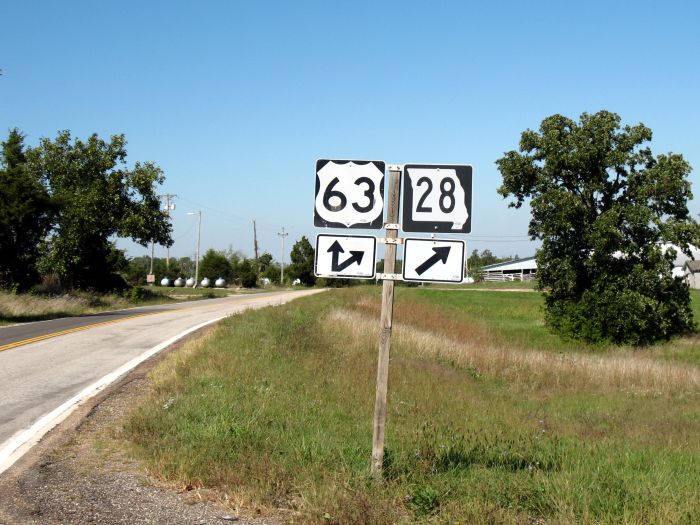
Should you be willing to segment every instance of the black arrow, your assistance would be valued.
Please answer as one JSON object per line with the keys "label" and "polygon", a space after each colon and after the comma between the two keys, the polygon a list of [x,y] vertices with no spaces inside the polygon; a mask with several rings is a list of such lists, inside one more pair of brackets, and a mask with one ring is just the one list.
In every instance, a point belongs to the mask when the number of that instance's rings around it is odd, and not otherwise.
{"label": "black arrow", "polygon": [[432,248],[435,253],[419,266],[415,270],[418,275],[422,275],[426,271],[433,266],[439,261],[441,260],[444,265],[446,263],[451,249],[451,247],[448,246],[444,247],[438,247]]}
{"label": "black arrow", "polygon": [[354,263],[360,264],[364,255],[364,251],[350,251],[351,257],[339,264],[339,254],[345,252],[339,242],[336,240],[327,251],[332,253],[332,261],[331,270],[335,272],[340,272]]}

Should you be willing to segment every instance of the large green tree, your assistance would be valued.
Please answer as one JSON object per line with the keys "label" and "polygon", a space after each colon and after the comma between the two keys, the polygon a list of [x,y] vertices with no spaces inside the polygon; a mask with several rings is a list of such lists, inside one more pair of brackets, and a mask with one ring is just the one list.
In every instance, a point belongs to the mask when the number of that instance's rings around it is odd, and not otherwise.
{"label": "large green tree", "polygon": [[20,290],[25,289],[38,281],[37,263],[40,243],[50,228],[53,212],[49,197],[39,177],[26,169],[26,158],[24,146],[24,136],[15,128],[9,134],[7,140],[3,142],[0,154],[0,286],[16,288]]}
{"label": "large green tree", "polygon": [[618,114],[602,111],[595,114],[582,114],[578,122],[560,115],[554,115],[543,120],[538,131],[528,130],[522,133],[519,151],[510,151],[496,162],[504,180],[498,192],[505,197],[513,196],[510,206],[519,207],[529,198],[531,207],[530,236],[543,242],[537,253],[538,285],[544,294],[547,322],[559,332],[593,341],[612,341],[618,343],[645,344],[691,330],[694,326],[688,287],[682,279],[671,276],[675,252],[665,243],[671,243],[690,256],[690,248],[700,237],[698,224],[689,214],[687,203],[692,197],[688,176],[692,167],[678,154],[653,155],[648,145],[652,138],[652,131],[642,124],[622,127]]}
{"label": "large green tree", "polygon": [[314,272],[314,266],[315,250],[304,235],[302,238],[294,244],[290,255],[291,263],[288,270],[288,275],[292,280],[299,279],[302,284],[311,286],[315,284],[316,280]]}
{"label": "large green tree", "polygon": [[76,287],[102,289],[114,286],[115,264],[113,238],[126,236],[145,247],[152,239],[158,244],[171,245],[171,228],[166,213],[161,210],[155,187],[165,181],[162,171],[152,162],[136,163],[130,170],[126,164],[126,142],[123,135],[113,135],[108,142],[93,134],[85,141],[73,139],[67,130],[58,134],[55,140],[42,139],[39,145],[27,152],[27,168],[32,177],[43,180],[57,209],[54,229],[46,244],[40,267],[43,273],[57,276],[64,287]]}

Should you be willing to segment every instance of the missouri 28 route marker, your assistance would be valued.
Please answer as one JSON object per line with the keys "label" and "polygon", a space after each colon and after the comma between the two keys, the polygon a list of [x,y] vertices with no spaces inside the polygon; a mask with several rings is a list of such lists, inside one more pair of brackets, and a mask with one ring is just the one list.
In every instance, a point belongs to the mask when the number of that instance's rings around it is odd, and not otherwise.
{"label": "missouri 28 route marker", "polygon": [[383,161],[333,160],[321,159],[316,162],[316,173],[314,219],[314,225],[318,227],[347,228],[378,229],[383,228],[385,163]]}
{"label": "missouri 28 route marker", "polygon": [[353,278],[370,279],[375,277],[376,245],[376,238],[368,236],[339,236],[320,234],[317,237],[316,247],[315,274],[320,277]]}
{"label": "missouri 28 route marker", "polygon": [[464,241],[456,240],[410,239],[404,240],[404,254],[403,277],[405,281],[437,282],[456,283],[462,282],[464,277],[464,269],[465,245]]}
{"label": "missouri 28 route marker", "polygon": [[435,165],[407,164],[404,167],[402,229],[406,232],[449,233],[471,233],[472,188],[472,167],[465,165]]}

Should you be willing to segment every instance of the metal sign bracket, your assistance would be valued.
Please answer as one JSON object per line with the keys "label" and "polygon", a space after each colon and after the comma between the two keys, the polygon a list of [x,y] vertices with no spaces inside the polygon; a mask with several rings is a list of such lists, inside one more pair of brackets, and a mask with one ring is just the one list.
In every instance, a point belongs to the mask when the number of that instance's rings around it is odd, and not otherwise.
{"label": "metal sign bracket", "polygon": [[399,281],[403,280],[401,274],[391,273],[378,273],[375,277],[379,280],[395,281]]}
{"label": "metal sign bracket", "polygon": [[381,237],[377,237],[377,242],[385,244],[403,245],[404,243],[404,239],[402,238],[395,238]]}

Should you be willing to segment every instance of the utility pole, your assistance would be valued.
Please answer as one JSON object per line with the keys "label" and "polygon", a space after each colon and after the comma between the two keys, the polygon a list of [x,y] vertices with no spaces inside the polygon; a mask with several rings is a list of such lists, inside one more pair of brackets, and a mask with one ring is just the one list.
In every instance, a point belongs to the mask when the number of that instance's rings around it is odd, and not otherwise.
{"label": "utility pole", "polygon": [[259,259],[258,246],[256,230],[256,222],[257,221],[253,220],[254,238],[254,251],[255,257],[256,273],[256,277],[260,276],[259,275]]}
{"label": "utility pole", "polygon": [[192,288],[196,288],[198,283],[200,250],[201,233],[201,229],[202,211],[195,212],[197,213],[191,212],[186,213],[189,215],[198,215],[198,229],[196,251],[195,274],[195,282]]}
{"label": "utility pole", "polygon": [[153,274],[154,262],[154,241],[152,238],[151,245],[151,253],[150,268],[149,275],[151,275]]}
{"label": "utility pole", "polygon": [[258,246],[256,230],[256,221],[254,220],[253,219],[254,237],[254,251],[256,260],[258,259],[259,255],[258,250]]}
{"label": "utility pole", "polygon": [[[168,216],[168,220],[170,220],[170,212],[176,208],[174,202],[171,206],[171,200],[178,196],[174,194],[165,193],[167,194],[158,195],[159,198],[166,198],[166,205],[165,210]],[[166,246],[166,267],[169,271],[169,246]]]}
{"label": "utility pole", "polygon": [[281,237],[281,280],[280,282],[282,286],[284,282],[284,245],[285,239],[288,235],[288,233],[285,233],[284,227],[282,227],[282,232],[277,235]]}

